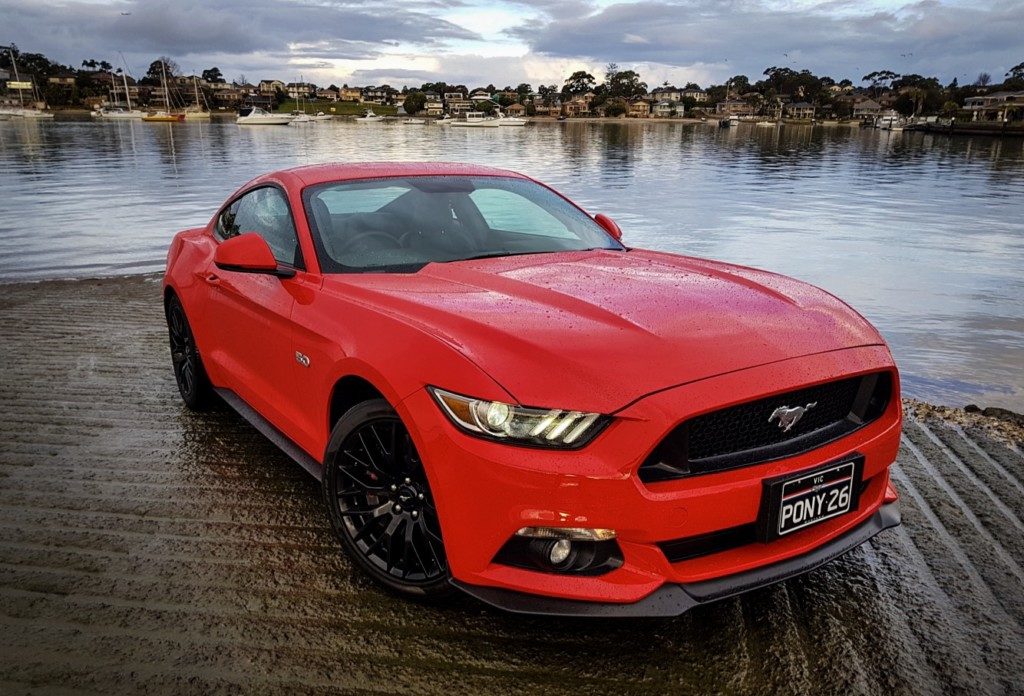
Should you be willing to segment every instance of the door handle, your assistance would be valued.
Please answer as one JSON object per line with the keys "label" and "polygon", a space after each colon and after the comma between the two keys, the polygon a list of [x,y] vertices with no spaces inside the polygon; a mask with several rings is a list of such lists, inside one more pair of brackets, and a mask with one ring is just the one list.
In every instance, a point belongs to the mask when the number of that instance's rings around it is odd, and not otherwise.
{"label": "door handle", "polygon": [[209,285],[214,286],[218,286],[220,282],[220,278],[214,273],[210,273],[204,277],[204,281]]}

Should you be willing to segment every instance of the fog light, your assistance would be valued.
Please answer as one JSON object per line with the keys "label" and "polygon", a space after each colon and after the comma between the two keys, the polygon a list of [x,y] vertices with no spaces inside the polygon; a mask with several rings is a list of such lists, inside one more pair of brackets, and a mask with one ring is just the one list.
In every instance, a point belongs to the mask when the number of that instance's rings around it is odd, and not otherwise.
{"label": "fog light", "polygon": [[559,566],[568,559],[572,550],[572,542],[567,539],[561,539],[551,544],[548,554],[548,558],[552,565]]}

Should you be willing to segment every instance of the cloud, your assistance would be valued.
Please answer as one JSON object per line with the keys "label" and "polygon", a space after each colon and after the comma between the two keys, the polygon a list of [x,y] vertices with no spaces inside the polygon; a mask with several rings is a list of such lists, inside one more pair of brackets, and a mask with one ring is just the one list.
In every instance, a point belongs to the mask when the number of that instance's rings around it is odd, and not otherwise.
{"label": "cloud", "polygon": [[781,65],[857,80],[865,73],[881,68],[940,76],[948,80],[963,73],[973,77],[979,70],[1001,71],[1023,58],[1020,29],[1024,24],[1024,3],[1014,0],[964,4],[943,0],[925,0],[881,10],[851,2],[797,3],[770,3],[757,0],[693,0],[679,3],[654,0],[613,4],[584,15],[539,20],[534,17],[507,32],[526,43],[533,52],[548,56],[574,56],[599,62],[642,63],[677,66],[699,63],[726,65],[719,78],[741,73],[756,77],[767,66]]}
{"label": "cloud", "polygon": [[289,59],[320,58],[337,60],[374,58],[383,49],[400,45],[436,48],[451,40],[480,40],[479,34],[437,16],[440,9],[459,4],[451,2],[408,2],[397,5],[383,2],[228,0],[212,3],[201,0],[181,0],[171,3],[160,0],[131,0],[115,3],[86,2],[79,0],[43,4],[35,0],[0,0],[0,17],[4,17],[5,33],[25,50],[40,52],[60,61],[75,64],[88,57],[110,59],[119,50],[147,61],[164,54],[175,57],[183,65],[209,55],[234,55],[238,69],[251,69],[257,65],[246,58],[276,54],[283,64]]}
{"label": "cloud", "polygon": [[998,77],[1024,58],[1019,28],[1024,25],[1024,0],[990,0],[984,4],[966,0],[511,0],[228,0],[213,2],[204,0],[0,0],[1,38],[73,66],[90,57],[120,64],[120,51],[136,75],[159,55],[171,55],[186,71],[218,65],[227,76],[298,78],[298,74],[322,84],[367,81],[404,85],[441,79],[463,84],[560,84],[570,72],[582,69],[600,77],[609,61],[638,70],[648,84],[721,81],[740,73],[756,79],[767,66],[778,65],[856,81],[866,73],[883,68],[965,81],[984,71]]}

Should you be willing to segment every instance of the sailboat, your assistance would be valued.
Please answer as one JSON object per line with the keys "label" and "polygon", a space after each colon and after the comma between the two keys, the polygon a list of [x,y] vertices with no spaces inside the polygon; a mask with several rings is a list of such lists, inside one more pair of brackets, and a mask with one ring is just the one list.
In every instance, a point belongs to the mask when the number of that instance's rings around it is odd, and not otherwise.
{"label": "sailboat", "polygon": [[128,109],[117,106],[117,91],[113,73],[110,74],[112,87],[111,94],[115,106],[107,107],[102,107],[92,114],[96,118],[115,120],[122,120],[141,119],[146,113],[132,108],[128,86],[125,72],[121,72],[122,76],[125,93],[125,97]]}
{"label": "sailboat", "polygon": [[[21,88],[19,87],[18,92],[20,108],[10,110],[6,112],[11,116],[16,117],[32,119],[51,119],[55,116],[51,113],[36,109],[26,108],[24,105]],[[17,69],[16,59],[12,47],[7,47],[10,54],[16,82],[20,82]],[[37,97],[34,79],[32,82],[33,98]]]}
{"label": "sailboat", "polygon": [[170,95],[169,88],[166,77],[166,65],[161,60],[162,83],[165,107],[164,110],[160,110],[149,113],[141,118],[147,122],[179,122],[185,120],[185,114],[176,114],[170,112]]}
{"label": "sailboat", "polygon": [[185,120],[210,120],[211,116],[209,111],[203,109],[200,100],[200,94],[198,87],[197,78],[193,74],[193,79],[195,94],[195,101],[194,105],[190,106],[185,109]]}

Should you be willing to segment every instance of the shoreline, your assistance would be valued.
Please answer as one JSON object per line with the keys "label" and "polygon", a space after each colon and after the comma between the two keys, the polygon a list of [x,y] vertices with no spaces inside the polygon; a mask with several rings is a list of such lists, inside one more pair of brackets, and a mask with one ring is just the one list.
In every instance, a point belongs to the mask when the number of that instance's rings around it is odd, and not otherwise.
{"label": "shoreline", "polygon": [[[987,422],[986,429],[1009,441],[1013,438],[1024,446],[1024,414],[1004,407],[967,404],[961,406],[931,403],[913,397],[901,396],[905,411],[909,409],[920,416],[936,416],[946,421],[977,426]],[[163,271],[63,278],[18,279],[6,280],[0,277],[0,286],[7,296],[28,292],[32,289],[48,293],[56,293],[69,299],[77,294],[76,290],[84,286],[122,284],[128,287],[138,282],[159,285]],[[0,299],[0,314],[6,304]]]}

